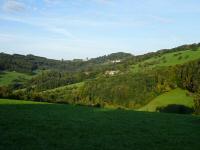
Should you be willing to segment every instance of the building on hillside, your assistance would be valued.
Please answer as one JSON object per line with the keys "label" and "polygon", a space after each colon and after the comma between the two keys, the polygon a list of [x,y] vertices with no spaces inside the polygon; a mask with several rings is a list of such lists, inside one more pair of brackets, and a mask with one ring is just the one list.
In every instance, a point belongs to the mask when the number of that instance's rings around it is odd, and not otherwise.
{"label": "building on hillside", "polygon": [[113,60],[110,62],[115,63],[120,63],[121,62],[120,58],[119,60]]}
{"label": "building on hillside", "polygon": [[105,75],[109,75],[112,76],[120,72],[118,71],[120,70],[108,70],[110,71],[106,71],[105,74]]}

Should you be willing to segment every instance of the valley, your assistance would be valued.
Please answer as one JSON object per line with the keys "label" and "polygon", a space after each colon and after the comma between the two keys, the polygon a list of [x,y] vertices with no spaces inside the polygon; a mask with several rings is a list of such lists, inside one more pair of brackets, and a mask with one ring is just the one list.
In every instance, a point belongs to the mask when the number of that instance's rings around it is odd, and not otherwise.
{"label": "valley", "polygon": [[[20,99],[44,102],[72,104],[110,108],[117,108],[137,110],[148,111],[159,111],[160,107],[168,107],[168,105],[182,105],[191,109],[194,114],[199,111],[198,101],[199,85],[200,81],[199,76],[200,47],[199,44],[192,44],[190,45],[185,45],[166,50],[166,49],[155,52],[137,56],[121,52],[90,59],[86,61],[80,60],[74,60],[70,61],[66,60],[59,61],[31,55],[24,56],[16,54],[14,55],[10,55],[1,53],[0,58],[1,65],[0,82],[1,87],[0,96],[2,98]],[[188,109],[186,108],[179,108],[183,106],[171,106],[174,107],[179,107],[174,109]]]}

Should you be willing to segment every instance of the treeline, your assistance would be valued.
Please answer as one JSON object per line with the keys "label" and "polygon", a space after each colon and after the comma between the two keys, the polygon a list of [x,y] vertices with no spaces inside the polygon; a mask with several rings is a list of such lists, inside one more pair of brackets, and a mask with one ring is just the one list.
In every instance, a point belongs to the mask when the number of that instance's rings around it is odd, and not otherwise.
{"label": "treeline", "polygon": [[135,57],[131,54],[122,52],[117,52],[119,53],[113,53],[109,55],[106,55],[95,58],[89,60],[90,63],[101,64],[99,63],[104,63],[109,61],[118,60],[124,60],[130,58],[131,58]]}
{"label": "treeline", "polygon": [[182,88],[186,89],[192,92],[196,92],[195,93],[199,91],[200,89],[200,61],[193,61],[188,63],[184,65],[183,65],[178,68],[176,73],[178,77],[177,79],[178,83],[178,85]]}
{"label": "treeline", "polygon": [[178,79],[177,77],[178,84],[180,87],[188,90],[196,95],[194,101],[195,113],[200,114],[200,60],[198,61],[193,61],[184,65],[181,66],[180,69],[178,69],[176,73],[177,73]]}
{"label": "treeline", "polygon": [[71,60],[73,61],[65,60],[57,60],[49,59],[32,55],[21,55],[17,54],[9,55],[11,54],[0,53],[0,71],[6,70],[9,71],[13,71],[29,73],[34,73],[38,70],[59,70],[71,72],[86,71],[91,71],[101,70],[105,68],[115,67],[118,65],[116,64],[107,64],[105,65],[100,63],[104,63],[111,60],[123,59],[127,58],[131,56],[131,54],[124,53],[120,52],[121,53],[116,53],[92,59],[87,61],[79,60]]}
{"label": "treeline", "polygon": [[[172,49],[168,49],[160,50],[156,52],[153,52],[142,55],[136,56],[130,55],[132,54],[120,52],[91,59],[86,61],[79,59],[70,61],[68,60],[57,60],[49,59],[32,55],[21,55],[17,54],[9,55],[11,54],[0,53],[0,71],[4,70],[21,72],[30,73],[34,73],[38,70],[59,70],[71,72],[84,71],[100,71],[108,69],[114,69],[124,70],[130,65],[131,65],[135,64],[139,62],[155,56],[159,56],[165,53],[166,53],[189,50],[196,50],[200,47],[200,43],[198,44],[184,45]],[[114,60],[121,60],[121,62],[119,63],[107,63]]]}

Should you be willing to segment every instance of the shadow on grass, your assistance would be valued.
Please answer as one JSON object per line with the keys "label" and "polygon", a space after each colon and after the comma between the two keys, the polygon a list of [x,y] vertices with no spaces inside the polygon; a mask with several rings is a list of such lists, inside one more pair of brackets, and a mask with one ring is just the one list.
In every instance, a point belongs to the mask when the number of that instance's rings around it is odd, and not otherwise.
{"label": "shadow on grass", "polygon": [[172,104],[168,105],[164,107],[158,107],[156,110],[160,112],[169,113],[184,114],[192,114],[194,111],[194,109],[186,106],[185,105],[175,104]]}

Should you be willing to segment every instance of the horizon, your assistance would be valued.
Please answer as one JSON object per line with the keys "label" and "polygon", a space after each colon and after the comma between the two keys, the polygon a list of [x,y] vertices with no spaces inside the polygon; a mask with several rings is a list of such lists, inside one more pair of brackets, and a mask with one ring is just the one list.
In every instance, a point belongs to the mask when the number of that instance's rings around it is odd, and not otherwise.
{"label": "horizon", "polygon": [[19,53],[0,52],[1,53],[12,55],[22,55],[26,56],[31,55],[38,57],[42,57],[48,59],[58,60],[71,61],[78,59],[85,61],[85,60],[89,60],[104,56],[106,56],[117,53],[124,53],[131,54],[133,56],[137,56],[144,55],[150,53],[155,53],[161,50],[168,50],[178,47],[186,45],[199,44],[200,44],[200,43],[192,43],[188,44],[185,44],[170,48],[166,49],[167,48],[158,49],[153,51],[149,51],[145,53],[136,55],[130,52],[131,53],[127,52],[119,51],[106,54],[100,55],[95,57],[91,57],[91,58],[86,56],[85,58],[75,58],[77,57],[69,59],[59,58],[52,58],[45,56],[37,55],[30,53],[25,54]]}
{"label": "horizon", "polygon": [[141,55],[150,52],[154,52],[161,49],[169,49],[186,44],[197,43],[200,41],[199,34],[200,21],[196,19],[200,13],[199,7],[200,1],[195,0],[187,1],[165,0],[161,1],[157,0],[149,0],[135,1],[127,0],[123,1],[117,0],[91,0],[87,1],[79,0],[71,0],[67,1],[61,0],[45,0],[39,1],[27,0],[2,0],[0,3],[0,52],[11,54],[20,54],[25,55],[29,54],[58,60],[62,59],[67,60],[78,59],[93,58],[118,52],[130,53],[134,55]]}

